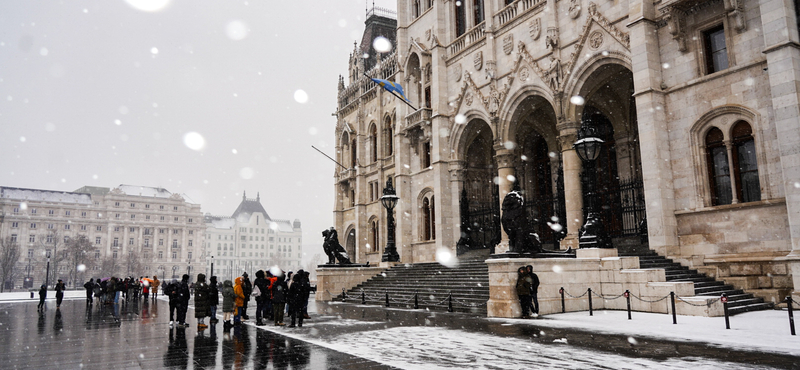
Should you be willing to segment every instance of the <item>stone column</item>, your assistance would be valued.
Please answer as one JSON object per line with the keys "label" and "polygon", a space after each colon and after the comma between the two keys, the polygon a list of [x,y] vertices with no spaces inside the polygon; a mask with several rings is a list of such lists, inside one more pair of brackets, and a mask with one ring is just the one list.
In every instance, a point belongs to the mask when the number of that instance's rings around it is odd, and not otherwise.
{"label": "stone column", "polygon": [[[457,243],[461,236],[461,220],[460,205],[461,193],[464,187],[466,161],[449,161],[450,184],[451,198],[453,200],[449,209],[452,215],[451,220],[456,225],[453,229],[453,238]],[[445,212],[444,207],[441,212]]]}
{"label": "stone column", "polygon": [[[512,190],[515,173],[514,162],[514,151],[506,149],[504,145],[499,146],[495,145],[495,159],[498,170],[498,176],[499,196],[501,204],[505,196]],[[508,237],[501,226],[501,242],[496,246],[495,251],[496,254],[508,252],[509,246]],[[502,209],[501,211],[501,218],[502,216]]]}
{"label": "stone column", "polygon": [[673,174],[671,167],[670,141],[665,110],[665,99],[661,84],[663,77],[661,73],[662,65],[656,20],[656,11],[654,3],[642,0],[630,6],[630,22],[627,26],[630,30],[631,49],[636,107],[642,164],[642,175],[646,204],[649,240],[649,246],[663,255],[671,255],[678,252],[677,223],[675,213]]}
{"label": "stone column", "polygon": [[729,176],[731,184],[732,198],[732,204],[736,204],[739,203],[738,195],[738,191],[736,181],[734,174],[735,174],[733,155],[733,143],[729,140],[725,140],[724,144],[726,148],[729,168]]}
{"label": "stone column", "polygon": [[560,245],[561,249],[566,249],[570,248],[579,249],[578,239],[579,235],[579,231],[583,223],[583,197],[581,179],[582,162],[574,148],[572,147],[577,137],[577,122],[572,122],[565,125],[560,131],[559,138],[562,154],[561,153],[564,181],[564,192],[566,212],[566,219],[560,223],[567,228],[567,234],[565,238],[561,240]]}
{"label": "stone column", "polygon": [[777,140],[787,212],[792,251],[788,255],[792,272],[794,289],[792,294],[795,300],[800,300],[800,187],[796,186],[800,181],[800,116],[800,55],[798,27],[794,12],[794,7],[790,1],[760,1],[761,23],[766,47],[763,52],[767,58],[773,115],[772,120],[777,130]]}

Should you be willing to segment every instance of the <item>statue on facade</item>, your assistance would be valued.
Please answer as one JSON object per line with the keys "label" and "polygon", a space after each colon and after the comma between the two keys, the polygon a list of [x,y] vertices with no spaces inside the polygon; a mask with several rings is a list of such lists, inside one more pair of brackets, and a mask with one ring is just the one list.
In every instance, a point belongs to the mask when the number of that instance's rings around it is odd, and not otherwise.
{"label": "statue on facade", "polygon": [[551,55],[551,59],[550,64],[547,71],[548,84],[551,90],[555,92],[560,91],[562,80],[561,65],[560,61]]}
{"label": "statue on facade", "polygon": [[509,237],[509,252],[514,253],[529,254],[542,252],[542,245],[538,235],[532,230],[528,216],[524,207],[524,200],[521,194],[516,190],[508,193],[503,200],[502,205],[502,215],[501,220],[503,229]]}
{"label": "statue on facade", "polygon": [[338,240],[338,234],[334,227],[327,229],[322,232],[324,239],[323,247],[324,251],[328,257],[328,264],[335,264],[338,259],[338,264],[352,264],[347,253]]}

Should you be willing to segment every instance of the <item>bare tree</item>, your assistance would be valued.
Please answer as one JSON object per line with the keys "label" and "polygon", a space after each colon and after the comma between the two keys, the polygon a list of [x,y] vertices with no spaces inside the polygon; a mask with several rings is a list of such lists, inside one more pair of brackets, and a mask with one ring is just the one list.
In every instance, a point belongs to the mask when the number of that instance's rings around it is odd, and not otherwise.
{"label": "bare tree", "polygon": [[326,263],[324,258],[323,260],[322,254],[317,253],[312,256],[310,261],[306,265],[306,271],[309,272],[309,280],[316,281],[316,270],[318,265]]}
{"label": "bare tree", "polygon": [[[83,283],[85,272],[92,265],[93,260],[89,258],[94,246],[86,235],[81,234],[71,239],[66,243],[66,248],[69,266],[69,280],[72,282],[73,286],[79,286],[79,282]],[[82,269],[78,268],[83,265]]]}
{"label": "bare tree", "polygon": [[134,251],[129,251],[127,258],[125,260],[125,266],[127,275],[131,276],[138,277],[142,269],[142,262],[140,257],[138,253]]}
{"label": "bare tree", "polygon": [[[56,281],[59,277],[59,272],[58,267],[60,263],[68,258],[68,252],[62,235],[58,229],[48,229],[45,235],[39,239],[40,246],[47,251],[50,251],[50,255],[51,269],[53,277],[50,281]],[[45,259],[47,256],[46,252],[45,253]]]}
{"label": "bare tree", "polygon": [[[2,277],[0,288],[0,292],[3,292],[7,281],[14,281],[16,277],[15,271],[21,255],[21,251],[19,245],[16,241],[12,241],[10,237],[4,239],[0,239],[0,277]],[[12,284],[12,290],[13,288],[13,283]]]}
{"label": "bare tree", "polygon": [[118,272],[120,268],[120,265],[117,259],[112,257],[105,257],[100,264],[100,273],[102,277],[119,276]]}

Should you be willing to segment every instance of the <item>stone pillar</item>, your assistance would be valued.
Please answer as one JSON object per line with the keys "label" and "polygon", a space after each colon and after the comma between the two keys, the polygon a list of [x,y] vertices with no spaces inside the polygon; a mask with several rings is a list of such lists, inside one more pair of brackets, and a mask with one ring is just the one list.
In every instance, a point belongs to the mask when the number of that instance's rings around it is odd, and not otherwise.
{"label": "stone pillar", "polygon": [[[503,145],[497,146],[496,144],[495,149],[495,159],[498,170],[498,176],[499,196],[501,204],[505,196],[512,190],[515,173],[514,162],[514,151],[506,149]],[[495,251],[496,254],[508,252],[509,246],[508,237],[501,226],[501,242],[496,246]],[[502,209],[501,211],[501,218],[502,216]]]}
{"label": "stone pillar", "polygon": [[565,238],[561,240],[560,245],[561,249],[566,249],[570,248],[577,249],[579,248],[578,238],[580,229],[583,223],[583,197],[581,179],[582,164],[577,152],[573,149],[573,145],[577,137],[577,123],[574,122],[569,124],[564,128],[560,130],[559,140],[562,152],[561,156],[562,160],[564,188],[564,193],[566,212],[566,219],[560,223],[567,228],[567,234]]}
{"label": "stone pillar", "polygon": [[800,300],[800,187],[796,186],[800,181],[800,116],[800,56],[798,26],[794,13],[795,9],[791,1],[761,1],[760,5],[761,23],[766,47],[763,52],[767,58],[773,115],[772,120],[776,128],[781,170],[783,177],[783,189],[785,196],[792,251],[788,254],[793,278],[793,295],[795,300]]}
{"label": "stone pillar", "polygon": [[733,145],[731,140],[725,140],[724,144],[726,148],[728,161],[730,178],[732,195],[732,204],[736,204],[739,203],[738,195],[738,191],[736,181],[734,174],[735,172],[734,168],[733,149]]}
{"label": "stone pillar", "polygon": [[650,248],[664,255],[672,255],[678,246],[677,229],[677,221],[674,214],[675,209],[673,175],[671,167],[670,141],[665,110],[665,99],[661,84],[663,77],[661,73],[662,65],[656,20],[656,12],[654,3],[642,0],[630,6],[630,22],[627,26],[630,30],[631,49],[636,107],[642,164],[642,175],[646,204],[646,210]]}
{"label": "stone pillar", "polygon": [[[453,228],[453,237],[457,243],[461,236],[461,220],[460,205],[461,193],[464,187],[466,161],[449,161],[450,183],[451,199],[453,200],[450,209],[452,222],[457,226]],[[443,208],[441,212],[446,212]]]}

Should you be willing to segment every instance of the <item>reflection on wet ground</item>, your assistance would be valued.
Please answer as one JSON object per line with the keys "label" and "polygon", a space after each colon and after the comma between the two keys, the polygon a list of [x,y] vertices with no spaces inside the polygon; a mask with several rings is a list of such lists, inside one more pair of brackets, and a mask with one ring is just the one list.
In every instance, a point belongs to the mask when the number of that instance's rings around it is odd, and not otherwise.
{"label": "reflection on wet ground", "polygon": [[0,368],[7,369],[69,369],[78,368],[101,369],[156,369],[160,368],[181,369],[213,369],[217,368],[252,369],[389,369],[392,367],[335,351],[246,325],[223,331],[223,324],[209,324],[209,328],[198,332],[195,326],[170,329],[168,323],[168,304],[164,301],[127,302],[112,306],[95,305],[87,307],[84,300],[63,301],[60,311],[49,307],[41,313],[37,312],[36,302],[0,304]]}

